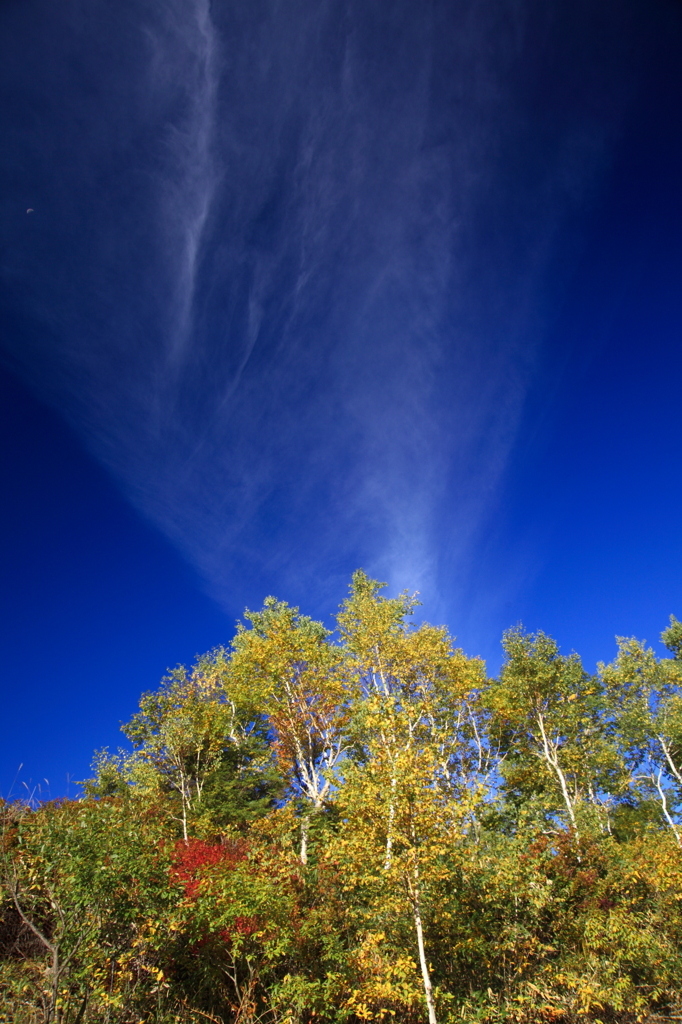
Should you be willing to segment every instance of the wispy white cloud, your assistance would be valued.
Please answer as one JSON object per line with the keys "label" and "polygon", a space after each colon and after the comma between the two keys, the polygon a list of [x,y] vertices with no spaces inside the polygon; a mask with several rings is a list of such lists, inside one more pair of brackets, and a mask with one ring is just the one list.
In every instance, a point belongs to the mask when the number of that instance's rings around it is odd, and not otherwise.
{"label": "wispy white cloud", "polygon": [[[609,144],[614,108],[595,79],[589,112],[582,100],[547,111],[532,110],[527,69],[539,34],[573,82],[576,51],[562,41],[563,21],[588,17],[586,4],[570,5],[555,20],[539,2],[386,4],[377,0],[251,5],[172,0],[161,7],[129,3],[114,39],[114,57],[83,72],[101,100],[85,104],[76,79],[60,82],[66,120],[79,116],[87,131],[57,153],[58,180],[40,179],[43,251],[22,256],[7,277],[38,328],[13,353],[25,373],[63,409],[139,508],[176,542],[227,606],[242,603],[240,575],[285,595],[309,590],[319,603],[338,593],[338,577],[360,562],[396,585],[420,589],[441,613],[462,592],[481,528],[490,516],[517,432],[545,324],[544,295],[561,235],[594,181]],[[71,4],[43,72],[43,86],[68,54],[79,55],[90,39],[76,28],[80,6]],[[49,261],[68,225],[72,227],[64,269]],[[89,0],[92,33],[102,29],[104,5]]]}

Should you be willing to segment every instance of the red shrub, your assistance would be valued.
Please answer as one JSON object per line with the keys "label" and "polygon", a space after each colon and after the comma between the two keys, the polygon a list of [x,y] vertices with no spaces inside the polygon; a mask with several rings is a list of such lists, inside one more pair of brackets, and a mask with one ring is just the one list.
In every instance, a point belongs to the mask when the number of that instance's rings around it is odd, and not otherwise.
{"label": "red shrub", "polygon": [[191,839],[186,842],[181,840],[176,844],[172,856],[171,879],[179,882],[184,886],[185,894],[188,898],[196,898],[201,880],[202,868],[219,864],[231,867],[246,859],[248,846],[242,841],[235,841],[228,843],[211,844],[199,839]]}
{"label": "red shrub", "polygon": [[249,936],[258,928],[258,920],[256,916],[237,916],[234,921],[231,929],[225,928],[220,931],[220,936],[229,946],[232,942],[234,934],[241,936]]}

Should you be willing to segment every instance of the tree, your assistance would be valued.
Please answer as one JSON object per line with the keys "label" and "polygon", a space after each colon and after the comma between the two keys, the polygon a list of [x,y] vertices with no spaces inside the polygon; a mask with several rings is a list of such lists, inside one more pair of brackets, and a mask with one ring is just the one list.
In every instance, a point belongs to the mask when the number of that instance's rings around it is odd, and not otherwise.
{"label": "tree", "polygon": [[266,809],[280,786],[266,738],[266,723],[253,691],[241,683],[230,670],[229,658],[224,650],[220,648],[201,658],[189,671],[182,665],[167,676],[158,690],[144,694],[140,701],[140,710],[122,730],[133,743],[137,754],[122,764],[126,777],[140,790],[159,787],[178,794],[183,838],[188,841],[190,816],[196,819],[203,809],[214,819],[223,822],[245,820]]}
{"label": "tree", "polygon": [[590,677],[575,654],[564,657],[550,636],[513,629],[504,636],[505,660],[499,679],[487,679],[483,662],[460,651],[446,628],[412,623],[415,596],[385,597],[382,584],[358,571],[339,613],[337,635],[275,598],[245,617],[230,649],[219,648],[168,675],[124,728],[134,751],[98,754],[82,800],[0,805],[0,1023],[5,1024],[200,1024],[358,1024],[362,1021],[445,1022],[623,1021],[679,1018],[682,986],[682,625],[674,618],[661,636],[671,657],[658,658],[641,640],[620,638],[616,659]]}
{"label": "tree", "polygon": [[[682,836],[678,816],[682,792],[682,664],[679,660],[657,659],[653,650],[636,638],[617,638],[619,651],[616,658],[609,666],[600,664],[600,671],[617,724],[618,736],[633,786],[656,795],[665,821],[682,847]],[[676,619],[663,636],[670,648],[676,650]]]}
{"label": "tree", "polygon": [[488,698],[501,729],[506,730],[506,758],[502,768],[508,795],[518,800],[531,799],[537,802],[542,813],[551,819],[563,812],[571,829],[579,837],[581,812],[590,807],[598,814],[604,828],[610,828],[608,797],[618,786],[620,767],[616,750],[610,739],[610,728],[604,707],[604,698],[600,681],[585,672],[577,655],[562,656],[555,641],[544,633],[526,634],[518,627],[505,632],[503,642],[506,658],[499,681],[491,683]]}
{"label": "tree", "polygon": [[670,626],[662,632],[661,639],[664,644],[671,652],[676,660],[682,660],[682,623],[674,615],[670,615]]}
{"label": "tree", "polygon": [[333,774],[347,747],[348,695],[341,669],[340,651],[330,640],[330,634],[322,624],[299,614],[299,610],[271,597],[266,599],[262,612],[245,612],[248,627],[240,623],[234,640],[230,676],[255,692],[272,734],[275,757],[289,783],[291,794],[305,804],[301,825],[300,859],[303,864],[307,863],[311,815],[317,815],[324,809],[333,785]]}
{"label": "tree", "polygon": [[[342,796],[343,816],[347,821],[347,848],[363,859],[374,857],[374,872],[383,872],[383,884],[375,877],[374,888],[381,893],[380,903],[387,905],[406,896],[413,920],[424,993],[430,1024],[436,1023],[436,1008],[425,943],[424,916],[429,894],[441,870],[439,863],[444,847],[461,835],[482,792],[477,781],[472,785],[472,740],[477,750],[473,760],[482,765],[482,743],[475,744],[474,691],[484,680],[484,665],[477,659],[468,659],[455,648],[445,628],[426,625],[412,629],[407,622],[417,601],[406,594],[390,600],[379,593],[384,586],[360,571],[354,574],[350,594],[338,617],[339,629],[347,653],[346,668],[356,696],[353,718],[355,757],[345,770]],[[383,850],[380,866],[377,859],[379,845]],[[365,866],[360,873],[365,877],[372,869]]]}

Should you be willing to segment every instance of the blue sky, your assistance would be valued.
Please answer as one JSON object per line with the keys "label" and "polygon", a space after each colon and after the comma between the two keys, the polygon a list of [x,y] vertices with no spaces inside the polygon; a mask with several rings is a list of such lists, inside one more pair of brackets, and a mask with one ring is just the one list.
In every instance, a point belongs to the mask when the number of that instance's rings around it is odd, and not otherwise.
{"label": "blue sky", "polygon": [[0,789],[7,794],[20,762],[19,786],[48,778],[53,795],[86,773],[92,748],[118,743],[117,728],[167,668],[229,638],[239,613],[272,592],[329,621],[358,565],[399,589],[420,590],[425,617],[447,623],[467,651],[498,667],[501,629],[520,620],[582,653],[588,667],[612,655],[614,633],[657,639],[671,612],[682,615],[680,522],[682,181],[681,107],[682,7],[672,0],[547,2],[270,2],[129,0],[114,9],[99,0],[8,0],[0,12],[0,115],[6,152],[0,170],[2,404],[3,726]]}

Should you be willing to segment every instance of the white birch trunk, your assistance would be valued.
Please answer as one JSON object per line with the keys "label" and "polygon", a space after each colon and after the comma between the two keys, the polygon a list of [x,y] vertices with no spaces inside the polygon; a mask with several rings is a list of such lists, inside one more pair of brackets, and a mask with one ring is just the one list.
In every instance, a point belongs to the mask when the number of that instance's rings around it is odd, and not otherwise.
{"label": "white birch trunk", "polygon": [[668,747],[663,737],[659,734],[658,739],[660,744],[673,775],[679,784],[682,785],[682,775],[675,764]]}
{"label": "white birch trunk", "polygon": [[682,847],[682,837],[671,816],[668,807],[666,795],[661,783],[662,770],[659,770],[658,774],[654,777],[654,781],[659,794],[660,799],[663,812],[666,819],[677,840],[678,846]]}
{"label": "white birch trunk", "polygon": [[437,1020],[432,985],[425,950],[421,913],[419,875],[417,863],[415,861],[414,874],[414,883],[412,887],[412,894],[413,912],[424,991],[428,1012],[429,1024],[437,1024]]}
{"label": "white birch trunk", "polygon": [[395,815],[395,793],[397,782],[394,770],[391,779],[391,794],[388,819],[386,847],[384,865],[384,871],[390,870],[392,859],[393,829]]}
{"label": "white birch trunk", "polygon": [[552,750],[545,731],[544,722],[542,715],[538,713],[537,718],[542,737],[544,754],[546,762],[555,773],[559,781],[563,797],[576,838],[580,838],[579,831],[577,825],[573,806],[564,774],[559,764],[556,749]]}
{"label": "white birch trunk", "polygon": [[310,820],[310,814],[306,814],[302,819],[301,824],[301,835],[300,856],[300,860],[303,865],[307,864],[308,841]]}

